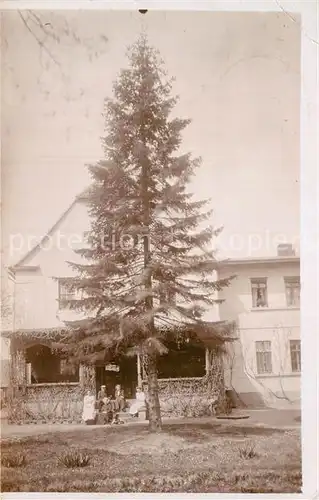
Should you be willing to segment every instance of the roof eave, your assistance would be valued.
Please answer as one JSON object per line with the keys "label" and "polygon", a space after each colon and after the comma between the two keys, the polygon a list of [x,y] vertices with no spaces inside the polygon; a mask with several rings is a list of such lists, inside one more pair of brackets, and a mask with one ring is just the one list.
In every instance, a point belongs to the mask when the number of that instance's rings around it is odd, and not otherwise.
{"label": "roof eave", "polygon": [[292,256],[290,257],[284,256],[282,257],[273,257],[255,258],[231,259],[220,261],[217,265],[217,269],[222,269],[230,267],[241,266],[264,265],[269,265],[273,264],[277,265],[290,263],[293,264],[300,264],[300,256]]}
{"label": "roof eave", "polygon": [[14,273],[21,271],[36,271],[40,270],[40,266],[36,265],[37,266],[19,265],[17,264],[10,267],[9,270]]}

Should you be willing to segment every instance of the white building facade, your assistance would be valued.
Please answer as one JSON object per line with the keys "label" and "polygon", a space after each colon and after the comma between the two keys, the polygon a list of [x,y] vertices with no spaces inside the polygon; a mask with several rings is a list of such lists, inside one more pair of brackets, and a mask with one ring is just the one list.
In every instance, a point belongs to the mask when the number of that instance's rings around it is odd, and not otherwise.
{"label": "white building facade", "polygon": [[225,300],[220,306],[220,319],[236,320],[238,339],[229,348],[226,375],[227,385],[234,393],[234,397],[244,404],[255,406],[265,405],[280,408],[300,407],[301,388],[300,384],[301,372],[300,304],[300,258],[292,254],[265,258],[232,260],[222,263],[219,270],[219,278],[231,275],[236,276],[229,287],[223,290],[220,296]]}

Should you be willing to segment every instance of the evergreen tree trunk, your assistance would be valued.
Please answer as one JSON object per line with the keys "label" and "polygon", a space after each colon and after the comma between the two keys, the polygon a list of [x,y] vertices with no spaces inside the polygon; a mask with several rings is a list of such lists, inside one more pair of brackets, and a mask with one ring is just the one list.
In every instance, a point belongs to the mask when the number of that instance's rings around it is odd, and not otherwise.
{"label": "evergreen tree trunk", "polygon": [[[147,366],[149,410],[149,427],[151,431],[160,431],[162,426],[158,391],[157,368],[157,359],[156,352],[150,352],[147,357]],[[150,237],[149,228],[150,230],[150,215],[149,192],[149,167],[148,162],[143,150],[141,162],[142,166],[142,181],[141,185],[142,191],[144,228],[145,232],[143,241],[144,269],[149,269],[151,260]],[[152,311],[153,307],[152,286],[152,275],[150,271],[147,275],[145,282],[145,289],[149,294],[145,301],[145,307],[146,311]],[[150,319],[149,329],[150,337],[156,336],[154,319]],[[144,128],[142,122],[141,129],[142,143],[144,149]]]}
{"label": "evergreen tree trunk", "polygon": [[157,365],[156,354],[147,356],[147,370],[148,392],[148,409],[149,427],[151,431],[156,432],[160,431],[162,427],[160,408],[159,399],[158,388],[157,369]]}

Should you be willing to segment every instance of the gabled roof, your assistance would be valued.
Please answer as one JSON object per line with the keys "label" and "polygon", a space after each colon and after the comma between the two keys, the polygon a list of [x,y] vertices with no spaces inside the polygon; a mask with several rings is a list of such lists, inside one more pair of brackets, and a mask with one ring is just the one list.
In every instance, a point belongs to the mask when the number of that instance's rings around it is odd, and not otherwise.
{"label": "gabled roof", "polygon": [[88,189],[85,189],[83,192],[76,196],[72,203],[69,206],[62,214],[55,223],[48,231],[44,237],[30,250],[14,265],[10,267],[10,270],[14,272],[19,270],[20,267],[25,267],[25,264],[50,237],[59,226],[65,219],[71,211],[75,205],[79,202],[87,202],[88,196]]}

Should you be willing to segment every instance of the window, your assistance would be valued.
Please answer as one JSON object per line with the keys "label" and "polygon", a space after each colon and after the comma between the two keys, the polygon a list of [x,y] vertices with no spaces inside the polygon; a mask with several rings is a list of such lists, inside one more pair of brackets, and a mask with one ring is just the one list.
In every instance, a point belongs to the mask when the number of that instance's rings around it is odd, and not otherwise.
{"label": "window", "polygon": [[176,293],[175,286],[176,288],[176,283],[174,278],[171,277],[164,281],[164,279],[160,285],[161,287],[159,293],[159,300],[161,305],[164,304],[168,304],[175,305],[176,303]]}
{"label": "window", "polygon": [[300,305],[300,278],[298,277],[284,277],[286,293],[287,306],[290,307],[299,307]]}
{"label": "window", "polygon": [[171,304],[176,304],[176,294],[175,290],[172,290],[168,291],[161,291],[160,294],[160,303],[161,305],[166,303]]}
{"label": "window", "polygon": [[203,377],[205,374],[205,347],[198,343],[184,342],[166,341],[164,345],[168,348],[168,352],[158,357],[158,378],[176,378]]}
{"label": "window", "polygon": [[252,304],[253,308],[264,307],[268,307],[267,288],[267,278],[253,278],[252,280],[251,278],[252,298]]}
{"label": "window", "polygon": [[259,374],[272,373],[272,368],[271,345],[271,341],[255,341],[256,349],[256,357],[257,373]]}
{"label": "window", "polygon": [[74,367],[62,359],[47,346],[41,345],[35,345],[26,349],[26,368],[27,384],[48,383],[75,382],[79,382],[79,372],[78,367]]}
{"label": "window", "polygon": [[292,372],[300,372],[301,370],[301,355],[300,340],[290,340],[290,346],[291,366]]}
{"label": "window", "polygon": [[60,280],[59,283],[58,292],[59,296],[58,298],[60,307],[64,307],[66,306],[66,302],[70,300],[76,300],[77,298],[77,294],[75,290],[70,290],[62,280]]}

